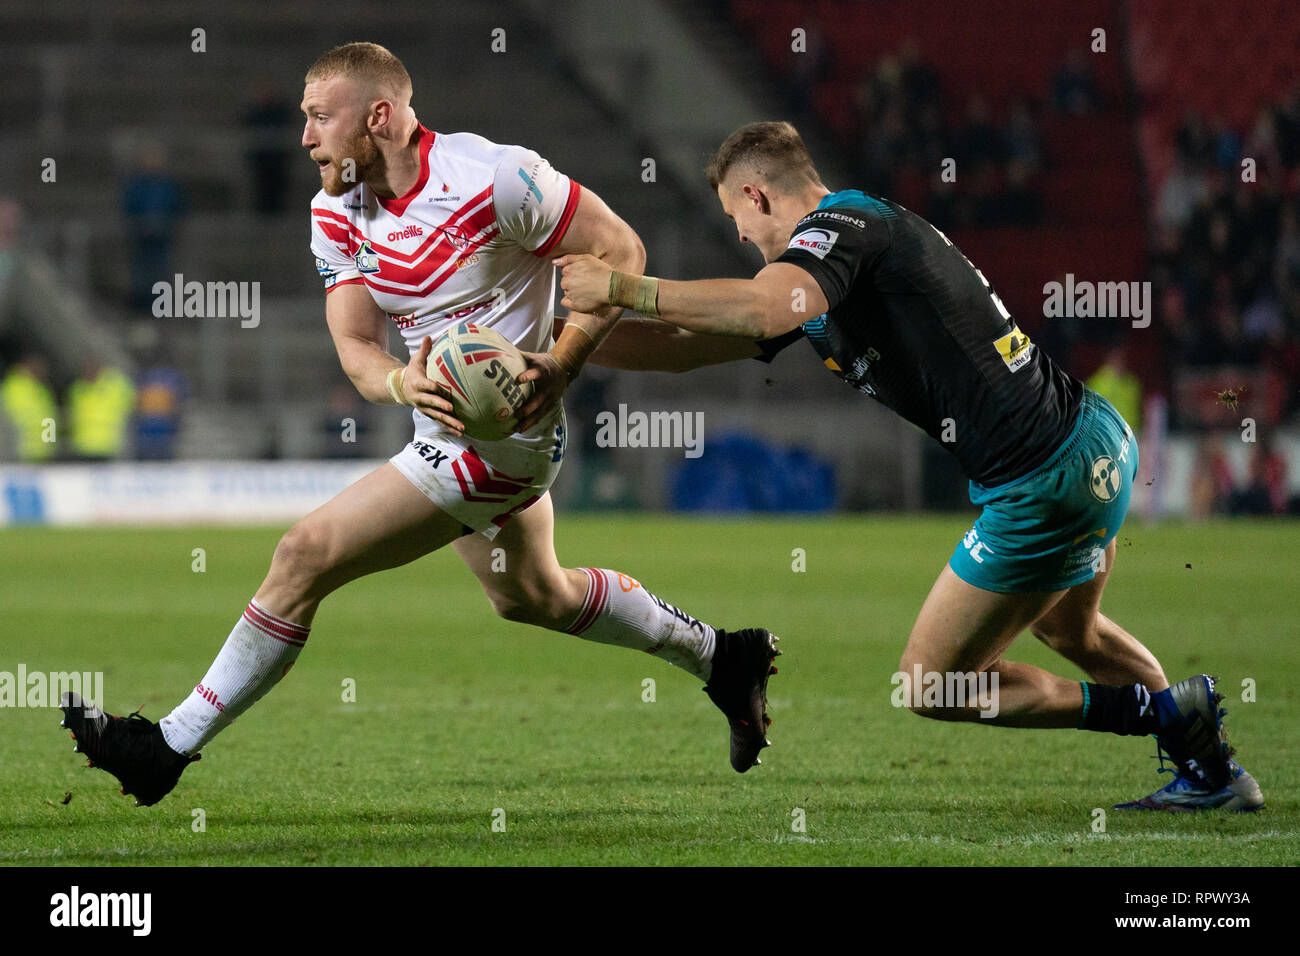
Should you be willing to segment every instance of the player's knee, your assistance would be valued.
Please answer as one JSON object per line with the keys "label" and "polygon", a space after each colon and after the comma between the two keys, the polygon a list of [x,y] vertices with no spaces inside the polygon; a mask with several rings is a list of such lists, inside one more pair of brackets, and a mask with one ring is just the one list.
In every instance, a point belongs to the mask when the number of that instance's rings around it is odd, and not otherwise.
{"label": "player's knee", "polygon": [[300,521],[282,536],[277,546],[272,564],[272,575],[283,580],[293,581],[307,587],[325,572],[329,565],[329,540],[324,530],[309,522]]}
{"label": "player's knee", "polygon": [[1037,622],[1029,628],[1036,638],[1069,660],[1083,666],[1100,660],[1106,655],[1095,617],[1090,620],[1075,620],[1063,621],[1054,619]]}
{"label": "player's knee", "polygon": [[496,614],[506,620],[518,623],[531,623],[530,617],[532,610],[531,605],[525,600],[520,599],[518,595],[501,592],[489,592],[489,599]]}
{"label": "player's knee", "polygon": [[488,595],[495,612],[505,620],[554,629],[565,627],[573,615],[568,612],[561,595],[555,590],[539,583],[517,582],[515,587],[490,590]]}
{"label": "player's knee", "polygon": [[896,702],[902,697],[899,705],[920,716],[934,716],[922,702],[922,695],[910,693],[915,673],[925,674],[928,670],[923,656],[909,644],[902,656],[892,682]]}

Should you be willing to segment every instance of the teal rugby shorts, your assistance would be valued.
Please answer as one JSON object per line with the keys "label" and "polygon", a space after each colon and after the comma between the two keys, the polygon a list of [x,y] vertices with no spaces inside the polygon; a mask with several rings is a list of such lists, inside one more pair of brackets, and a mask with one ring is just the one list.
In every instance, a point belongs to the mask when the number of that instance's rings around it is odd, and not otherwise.
{"label": "teal rugby shorts", "polygon": [[1010,482],[987,488],[972,481],[969,487],[970,501],[983,509],[950,558],[949,565],[964,582],[992,592],[1013,593],[1062,590],[1089,581],[1101,568],[1104,553],[1125,519],[1138,466],[1138,446],[1130,427],[1105,398],[1085,388],[1077,422],[1068,438],[1039,469]]}

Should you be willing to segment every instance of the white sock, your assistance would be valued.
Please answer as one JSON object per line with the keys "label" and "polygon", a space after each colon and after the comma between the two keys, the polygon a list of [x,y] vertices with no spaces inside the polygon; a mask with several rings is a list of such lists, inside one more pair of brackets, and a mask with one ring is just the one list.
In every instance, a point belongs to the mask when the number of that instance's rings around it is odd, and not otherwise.
{"label": "white sock", "polygon": [[593,641],[641,650],[654,654],[706,681],[710,674],[716,639],[715,628],[693,618],[657,597],[628,575],[605,569],[582,568],[589,580],[588,593],[576,620],[566,631]]}
{"label": "white sock", "polygon": [[307,639],[310,628],[278,618],[253,600],[248,606],[200,683],[191,695],[160,721],[164,738],[171,749],[187,755],[195,754],[223,729],[269,691],[291,668]]}

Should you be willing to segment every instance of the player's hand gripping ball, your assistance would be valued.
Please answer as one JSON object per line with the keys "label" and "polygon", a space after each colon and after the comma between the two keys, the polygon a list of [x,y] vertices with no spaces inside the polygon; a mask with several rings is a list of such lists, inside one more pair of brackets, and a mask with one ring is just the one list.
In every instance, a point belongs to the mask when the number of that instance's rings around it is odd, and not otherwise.
{"label": "player's hand gripping ball", "polygon": [[533,382],[519,384],[516,379],[528,366],[520,350],[497,332],[464,321],[434,340],[427,364],[427,377],[445,387],[453,406],[454,414],[464,425],[466,435],[481,440],[502,440],[515,432],[521,408],[533,395]]}

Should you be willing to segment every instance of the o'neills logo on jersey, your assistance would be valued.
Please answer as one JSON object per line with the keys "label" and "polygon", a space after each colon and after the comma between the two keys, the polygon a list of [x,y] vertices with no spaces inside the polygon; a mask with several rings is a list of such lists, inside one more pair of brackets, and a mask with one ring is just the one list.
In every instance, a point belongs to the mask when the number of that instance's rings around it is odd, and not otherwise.
{"label": "o'neills logo on jersey", "polygon": [[393,242],[415,237],[419,237],[423,235],[423,230],[420,226],[410,225],[399,231],[390,232],[387,237],[388,242]]}
{"label": "o'neills logo on jersey", "polygon": [[817,227],[813,227],[800,232],[793,236],[787,247],[791,249],[798,249],[808,252],[821,259],[830,251],[838,238],[838,232]]}

